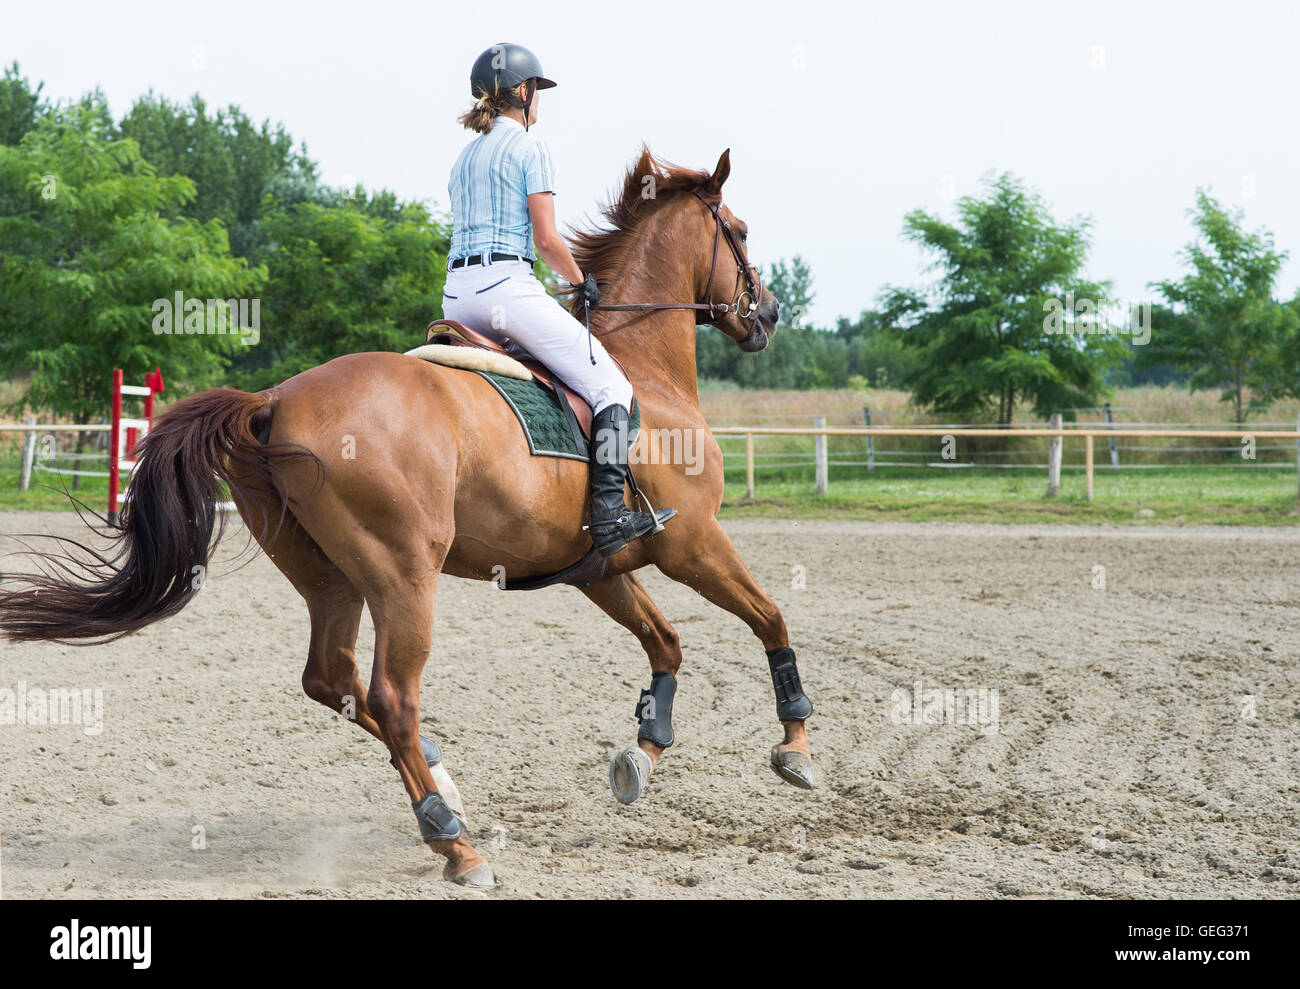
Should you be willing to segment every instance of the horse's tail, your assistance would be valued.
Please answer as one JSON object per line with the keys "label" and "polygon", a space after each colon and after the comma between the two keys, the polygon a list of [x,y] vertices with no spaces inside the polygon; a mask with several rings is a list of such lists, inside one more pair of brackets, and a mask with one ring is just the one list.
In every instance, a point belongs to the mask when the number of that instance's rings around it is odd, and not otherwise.
{"label": "horse's tail", "polygon": [[278,532],[291,502],[280,466],[289,458],[314,461],[322,484],[324,467],[313,453],[297,445],[265,445],[276,403],[273,395],[218,388],[184,399],[165,413],[141,443],[119,529],[111,538],[118,544],[112,556],[105,556],[71,539],[60,539],[93,559],[77,558],[65,552],[30,554],[43,565],[39,574],[5,574],[6,578],[31,585],[21,590],[0,590],[0,633],[13,641],[114,639],[180,612],[204,581],[208,563],[224,531],[225,518],[218,506],[224,481],[249,515],[260,514],[262,541]]}

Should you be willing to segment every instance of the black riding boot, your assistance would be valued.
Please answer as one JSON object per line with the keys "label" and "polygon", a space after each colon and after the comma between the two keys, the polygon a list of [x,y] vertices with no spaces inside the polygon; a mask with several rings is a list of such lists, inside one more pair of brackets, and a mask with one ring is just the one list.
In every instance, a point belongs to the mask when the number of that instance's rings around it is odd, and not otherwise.
{"label": "black riding boot", "polygon": [[677,514],[673,508],[660,508],[652,515],[630,509],[623,498],[628,471],[629,411],[620,405],[611,405],[593,417],[590,446],[591,474],[591,523],[589,530],[596,548],[606,559],[623,550],[630,541],[654,534],[661,525]]}

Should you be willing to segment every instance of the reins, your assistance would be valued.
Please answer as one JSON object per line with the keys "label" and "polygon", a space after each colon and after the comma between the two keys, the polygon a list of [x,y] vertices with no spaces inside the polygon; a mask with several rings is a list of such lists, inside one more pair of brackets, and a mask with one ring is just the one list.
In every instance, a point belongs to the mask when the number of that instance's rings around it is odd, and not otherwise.
{"label": "reins", "polygon": [[[714,322],[730,313],[735,313],[743,318],[753,319],[757,314],[757,302],[761,292],[761,283],[754,268],[750,264],[730,222],[724,219],[720,214],[721,197],[711,200],[694,191],[694,195],[709,209],[715,221],[715,237],[709,277],[706,286],[709,292],[709,303],[653,302],[612,305],[601,304],[591,308],[608,311],[653,311],[677,309],[709,312],[711,317],[707,322]],[[718,242],[724,235],[737,267],[737,289],[743,276],[747,288],[737,293],[732,304],[712,302],[712,292],[718,254]],[[741,300],[748,298],[745,311],[741,312]]]}
{"label": "reins", "polygon": [[[695,190],[694,195],[708,208],[715,221],[715,235],[709,276],[705,286],[710,296],[707,303],[651,302],[592,306],[584,300],[584,316],[589,338],[589,355],[595,364],[591,349],[590,311],[643,311],[685,310],[710,313],[710,318],[699,322],[710,324],[732,313],[751,321],[758,318],[758,301],[761,297],[761,280],[755,268],[749,263],[746,253],[729,221],[724,219],[720,214],[721,197],[707,199]],[[713,298],[713,282],[717,264],[719,240],[724,237],[736,264],[737,274],[735,286],[738,291],[732,303],[714,303]],[[602,336],[610,335],[631,324],[623,323],[606,331]],[[745,311],[741,311],[742,300],[746,300]],[[743,277],[745,289],[739,289]]]}

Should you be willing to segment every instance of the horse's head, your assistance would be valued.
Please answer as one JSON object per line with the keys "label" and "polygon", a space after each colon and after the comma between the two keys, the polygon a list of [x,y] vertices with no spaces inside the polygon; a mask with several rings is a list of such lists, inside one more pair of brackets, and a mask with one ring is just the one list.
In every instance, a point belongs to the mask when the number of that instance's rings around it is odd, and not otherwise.
{"label": "horse's head", "polygon": [[[722,189],[730,170],[729,150],[723,152],[713,173],[687,169],[658,160],[643,146],[640,156],[626,174],[622,188],[602,211],[606,226],[572,232],[573,255],[583,272],[594,273],[606,298],[597,309],[631,311],[694,310],[697,324],[712,325],[736,341],[741,350],[752,352],[764,350],[776,329],[780,303],[762,286],[757,269],[750,266],[747,246],[748,228],[722,201]],[[578,319],[585,315],[577,294],[569,304]],[[693,364],[695,346],[688,346]]]}
{"label": "horse's head", "polygon": [[724,316],[708,322],[736,341],[741,350],[752,353],[765,349],[776,330],[780,306],[779,302],[761,283],[757,269],[751,265],[748,253],[748,225],[738,218],[722,201],[722,187],[730,172],[729,148],[721,154],[714,171],[696,193],[710,210],[701,214],[697,239],[703,253],[700,303],[718,302],[729,306]]}

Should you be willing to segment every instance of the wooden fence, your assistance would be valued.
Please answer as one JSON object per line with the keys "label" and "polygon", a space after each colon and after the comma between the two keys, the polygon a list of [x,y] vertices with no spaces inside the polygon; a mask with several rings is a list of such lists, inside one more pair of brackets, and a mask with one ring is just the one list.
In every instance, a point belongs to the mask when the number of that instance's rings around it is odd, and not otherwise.
{"label": "wooden fence", "polygon": [[[963,437],[1029,437],[1049,439],[1048,496],[1055,496],[1058,492],[1064,440],[1077,438],[1083,441],[1087,500],[1092,501],[1094,494],[1094,439],[1124,437],[1234,439],[1239,441],[1245,438],[1293,440],[1297,442],[1297,490],[1300,495],[1300,420],[1296,430],[1156,429],[1115,429],[1111,427],[1062,428],[1054,415],[1051,427],[990,428],[986,427],[825,427],[825,417],[818,417],[814,427],[771,427],[747,426],[711,427],[714,436],[745,436],[746,492],[748,497],[755,497],[755,436],[814,436],[817,493],[824,494],[829,491],[829,465],[827,441],[828,437],[936,437],[940,439]],[[55,431],[108,431],[111,427],[105,424],[85,425],[40,425],[31,422],[23,424],[0,424],[0,431],[23,431],[28,433],[23,466],[24,481],[30,476],[31,460],[37,434]]]}
{"label": "wooden fence", "polygon": [[1300,420],[1295,431],[1238,429],[1115,429],[1111,427],[1061,428],[1055,415],[1051,427],[1003,428],[972,427],[968,428],[918,427],[826,427],[821,417],[815,427],[752,427],[748,426],[714,427],[710,431],[716,436],[744,436],[746,440],[746,491],[748,497],[755,497],[755,466],[754,437],[759,435],[814,436],[817,493],[826,494],[829,488],[827,437],[937,437],[941,439],[960,437],[1036,437],[1049,439],[1048,496],[1055,496],[1059,488],[1062,447],[1066,438],[1080,438],[1083,442],[1087,500],[1092,501],[1094,496],[1094,438],[1114,439],[1117,435],[1149,438],[1266,439],[1294,440],[1297,444],[1297,491],[1300,496]]}

